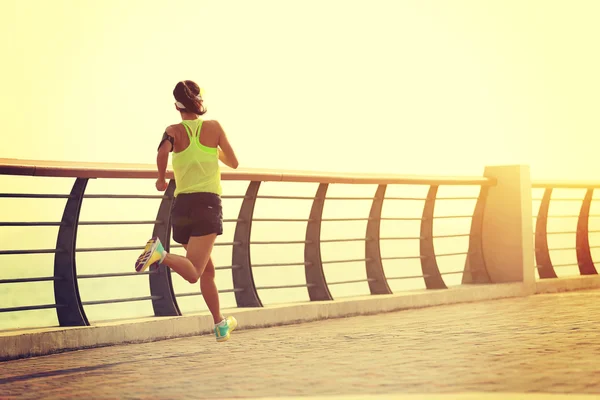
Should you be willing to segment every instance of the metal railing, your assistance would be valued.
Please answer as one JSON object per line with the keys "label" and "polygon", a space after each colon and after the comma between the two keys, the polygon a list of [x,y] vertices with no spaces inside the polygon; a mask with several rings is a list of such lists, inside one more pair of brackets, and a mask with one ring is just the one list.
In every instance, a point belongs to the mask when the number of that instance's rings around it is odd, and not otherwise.
{"label": "metal railing", "polygon": [[[217,266],[219,270],[231,270],[233,287],[219,293],[234,293],[237,307],[263,307],[258,291],[265,290],[305,287],[311,301],[333,300],[329,286],[363,282],[367,283],[371,294],[392,294],[388,280],[423,278],[426,289],[446,289],[444,276],[462,274],[468,282],[479,283],[489,282],[481,249],[481,234],[483,214],[488,188],[495,185],[495,180],[481,177],[410,177],[395,175],[303,173],[257,170],[231,171],[226,169],[221,176],[224,181],[248,181],[248,186],[244,195],[225,195],[222,199],[241,199],[241,204],[237,218],[224,220],[228,224],[235,224],[233,242],[216,242],[215,246],[231,246],[231,265]],[[0,222],[0,227],[31,226],[58,226],[56,247],[48,249],[0,249],[0,255],[54,254],[54,271],[52,276],[26,278],[0,279],[0,287],[16,283],[53,282],[55,302],[51,304],[42,304],[17,307],[0,307],[0,314],[55,308],[60,326],[79,326],[90,325],[85,310],[91,305],[143,301],[151,301],[155,316],[177,316],[182,314],[177,303],[177,297],[199,296],[201,292],[174,293],[170,268],[155,265],[142,274],[148,276],[150,295],[144,296],[88,301],[81,301],[78,284],[84,280],[141,275],[134,272],[115,272],[77,275],[76,254],[82,253],[142,250],[143,246],[77,247],[78,227],[88,225],[153,225],[152,235],[160,238],[168,251],[182,246],[171,244],[170,210],[175,186],[171,172],[168,176],[170,182],[164,195],[145,195],[85,194],[89,179],[152,179],[157,177],[153,165],[70,163],[0,159],[0,175],[13,175],[76,178],[69,194],[0,193],[0,198],[67,199],[61,220],[56,222]],[[116,221],[80,221],[80,210],[85,199],[160,199],[156,219]],[[254,210],[258,199],[271,199],[281,202],[288,200],[304,200],[312,202],[308,218],[254,218]],[[251,263],[250,245],[282,245],[287,244],[304,245],[304,260],[284,263]],[[304,240],[251,241],[251,235],[253,222],[277,222],[291,224],[306,224]],[[256,286],[252,270],[264,268],[282,268],[303,265],[305,274],[305,284]],[[325,202],[336,200],[346,201],[371,200],[370,215],[360,218],[323,218]],[[318,184],[315,196],[286,196],[258,195],[262,182],[310,182]],[[322,223],[335,223],[349,221],[366,221],[365,237],[326,239],[321,238]],[[324,264],[362,262],[366,271],[366,278],[328,282],[324,273]],[[322,260],[321,245],[325,243],[345,243],[364,244],[364,257],[332,260]],[[381,217],[384,200],[405,201],[422,201],[424,205],[421,217]],[[327,190],[333,184],[374,184],[377,188],[374,197],[327,197]],[[388,260],[419,260],[422,275],[386,277],[382,262]],[[382,257],[380,246],[382,241],[398,241],[419,240],[419,255]],[[413,221],[420,223],[419,236],[380,236],[381,221]],[[435,204],[440,201],[459,201],[476,200],[473,215],[434,215]],[[434,220],[471,219],[470,233],[433,235]],[[434,239],[468,237],[468,252],[435,253]],[[388,185],[423,185],[429,188],[425,197],[385,197]],[[480,187],[478,197],[438,197],[438,187],[447,185]],[[436,259],[450,256],[466,256],[465,269],[441,272]]]}
{"label": "metal railing", "polygon": [[[539,279],[558,278],[555,268],[577,267],[580,275],[597,275],[595,264],[600,261],[594,261],[592,255],[592,249],[600,246],[590,246],[590,233],[600,233],[600,230],[589,230],[589,219],[600,217],[600,215],[590,214],[592,203],[600,200],[593,198],[594,189],[600,189],[600,182],[544,182],[540,181],[532,184],[532,189],[543,189],[543,197],[533,199],[540,202],[538,213],[534,216],[535,222],[534,240],[536,267]],[[549,214],[551,203],[563,203],[582,202],[578,214]],[[577,225],[575,230],[548,231],[548,222],[553,219],[577,219]],[[549,235],[575,235],[575,241],[574,246],[564,247],[549,247],[548,240]],[[576,262],[552,263],[550,251],[571,251],[574,250],[576,255]],[[565,190],[570,191],[585,190],[585,195],[581,197],[568,197],[552,198],[554,190]]]}

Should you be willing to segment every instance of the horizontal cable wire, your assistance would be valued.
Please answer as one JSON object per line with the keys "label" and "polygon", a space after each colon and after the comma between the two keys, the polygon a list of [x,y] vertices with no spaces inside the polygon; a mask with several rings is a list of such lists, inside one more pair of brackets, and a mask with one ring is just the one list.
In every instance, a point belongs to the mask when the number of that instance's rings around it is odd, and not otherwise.
{"label": "horizontal cable wire", "polygon": [[322,264],[328,264],[343,263],[356,262],[367,261],[371,261],[371,259],[369,258],[363,258],[361,259],[354,259],[336,260],[332,260],[322,261]]}
{"label": "horizontal cable wire", "polygon": [[[563,264],[552,264],[551,268],[552,267],[570,267],[577,266],[580,264],[576,263],[567,263]],[[539,268],[537,269],[544,268],[548,268],[549,266],[540,265],[536,265],[535,268]]]}
{"label": "horizontal cable wire", "polygon": [[560,263],[558,264],[554,264],[551,266],[556,267],[568,267],[579,266],[579,264],[577,263]]}
{"label": "horizontal cable wire", "polygon": [[459,219],[468,218],[472,218],[472,215],[446,215],[444,216],[434,216],[433,219]]}
{"label": "horizontal cable wire", "polygon": [[368,279],[362,279],[345,281],[329,282],[327,282],[327,285],[336,285],[343,284],[360,283],[374,281],[377,279],[371,278]]}
{"label": "horizontal cable wire", "polygon": [[467,233],[468,234],[459,234],[441,235],[435,235],[431,237],[435,239],[445,238],[449,238],[466,237],[470,237],[471,235]]}
{"label": "horizontal cable wire", "polygon": [[443,201],[450,200],[448,201],[457,200],[478,200],[478,197],[438,197],[434,200],[438,201],[439,200],[445,200]]}
{"label": "horizontal cable wire", "polygon": [[425,238],[423,237],[380,237],[380,241],[383,240],[420,240]]}
{"label": "horizontal cable wire", "polygon": [[121,194],[86,194],[82,197],[85,199],[168,199],[168,197],[163,195],[143,195]]}
{"label": "horizontal cable wire", "polygon": [[265,245],[284,244],[308,244],[312,243],[312,241],[302,240],[297,240],[295,241],[252,241],[251,240],[250,245]]}
{"label": "horizontal cable wire", "polygon": [[382,217],[378,219],[382,221],[422,221],[427,220],[427,218],[417,217]]}
{"label": "horizontal cable wire", "polygon": [[370,238],[349,238],[347,239],[322,239],[321,238],[320,243],[332,243],[343,242],[370,241],[374,239]]}
{"label": "horizontal cable wire", "polygon": [[341,222],[360,221],[367,221],[371,219],[367,217],[367,218],[361,217],[363,218],[322,218],[322,221],[325,222]]}
{"label": "horizontal cable wire", "polygon": [[238,265],[229,265],[225,266],[217,266],[216,265],[215,270],[230,270],[240,268],[240,266]]}
{"label": "horizontal cable wire", "polygon": [[311,287],[315,285],[313,284],[299,284],[295,285],[290,285],[272,286],[268,286],[256,287],[257,290],[279,289],[296,288],[307,287]]}
{"label": "horizontal cable wire", "polygon": [[285,219],[269,218],[256,218],[251,221],[256,222],[312,222],[312,220],[308,219],[297,219],[289,218]]}
{"label": "horizontal cable wire", "polygon": [[105,247],[83,248],[78,248],[77,247],[76,252],[95,252],[116,251],[125,251],[140,250],[144,250],[146,246],[120,246],[118,247]]}
{"label": "horizontal cable wire", "polygon": [[34,277],[32,278],[26,278],[4,279],[0,279],[0,284],[13,283],[20,283],[39,282],[61,280],[63,279],[59,277]]}
{"label": "horizontal cable wire", "polygon": [[[583,201],[583,197],[581,198],[551,198],[551,201]],[[536,201],[541,201],[544,199],[540,198],[534,198],[531,200]],[[592,201],[595,201],[600,200],[600,199],[592,199]]]}
{"label": "horizontal cable wire", "polygon": [[161,220],[142,220],[140,221],[81,221],[77,224],[81,226],[84,225],[132,225],[151,224],[156,225],[165,223]]}
{"label": "horizontal cable wire", "polygon": [[397,200],[416,201],[423,201],[427,200],[426,198],[422,198],[406,197],[385,197],[385,200]]}
{"label": "horizontal cable wire", "polygon": [[49,222],[51,221],[45,222],[47,221],[39,222],[32,222],[26,221],[28,222],[0,222],[0,226],[9,227],[15,227],[36,226],[60,226],[63,224],[60,222]]}
{"label": "horizontal cable wire", "polygon": [[385,257],[381,257],[381,260],[400,260],[419,259],[423,259],[427,257],[423,256],[419,256],[421,255],[417,256],[397,256]]}
{"label": "horizontal cable wire", "polygon": [[258,199],[272,199],[291,200],[315,200],[315,197],[307,196],[278,196],[264,195],[260,195],[255,197]]}
{"label": "horizontal cable wire", "polygon": [[290,262],[288,263],[268,263],[264,264],[258,263],[260,264],[254,264],[254,262],[251,266],[252,268],[259,267],[257,268],[264,267],[274,267],[283,266],[281,267],[288,266],[309,266],[313,264],[309,262]]}
{"label": "horizontal cable wire", "polygon": [[156,274],[158,270],[148,270],[143,272],[118,272],[112,273],[90,274],[85,274],[77,275],[78,280],[79,279],[104,278],[111,277],[121,277],[130,276],[145,275],[149,275]]}
{"label": "horizontal cable wire", "polygon": [[413,276],[404,276],[390,277],[386,277],[387,280],[397,280],[408,279],[425,278],[430,276],[428,275],[417,275]]}
{"label": "horizontal cable wire", "polygon": [[351,197],[353,196],[346,197],[342,197],[336,196],[338,197],[332,196],[334,197],[326,197],[325,200],[363,200],[370,201],[375,200],[373,199],[379,200],[379,198],[367,197]]}
{"label": "horizontal cable wire", "polygon": [[[242,243],[240,242],[217,242],[213,244],[215,247],[218,246],[230,246],[239,245]],[[184,248],[182,244],[174,244],[170,246],[171,250],[173,248]]]}
{"label": "horizontal cable wire", "polygon": [[72,197],[68,194],[40,194],[20,193],[0,193],[0,198],[29,198],[58,199],[67,199]]}
{"label": "horizontal cable wire", "polygon": [[449,253],[435,254],[435,257],[455,256],[460,255],[467,255],[470,253],[468,252],[457,252],[455,253]]}
{"label": "horizontal cable wire", "polygon": [[13,255],[34,254],[54,254],[59,252],[63,252],[63,250],[61,249],[33,249],[29,250],[0,250],[0,255]]}
{"label": "horizontal cable wire", "polygon": [[[573,250],[577,250],[577,248],[575,247],[562,247],[558,248],[549,248],[548,251],[562,251]],[[545,250],[543,249],[534,249],[537,250]]]}
{"label": "horizontal cable wire", "polygon": [[[548,215],[547,218],[579,218],[579,215]],[[593,217],[593,215],[588,216],[591,217]]]}
{"label": "horizontal cable wire", "polygon": [[16,307],[4,308],[0,308],[0,313],[7,312],[27,311],[32,310],[53,309],[62,306],[55,304],[46,304],[42,305],[24,306]]}
{"label": "horizontal cable wire", "polygon": [[[176,294],[176,297],[180,297],[199,296],[203,294],[199,291],[197,292],[189,292],[178,294]],[[242,288],[238,288],[236,289],[229,289],[219,290],[218,293],[230,293],[241,292],[245,290]]]}
{"label": "horizontal cable wire", "polygon": [[162,296],[145,296],[141,297],[134,297],[130,298],[112,299],[103,300],[89,301],[85,301],[81,304],[85,306],[88,305],[112,304],[118,303],[131,302],[149,300],[155,300],[162,299]]}

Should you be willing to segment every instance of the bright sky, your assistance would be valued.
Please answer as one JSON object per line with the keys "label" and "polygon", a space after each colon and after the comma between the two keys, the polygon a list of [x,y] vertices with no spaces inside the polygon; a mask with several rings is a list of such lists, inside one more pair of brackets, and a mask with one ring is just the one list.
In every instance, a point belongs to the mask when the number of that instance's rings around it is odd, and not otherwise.
{"label": "bright sky", "polygon": [[220,120],[232,140],[243,167],[378,172],[480,175],[484,165],[530,163],[535,178],[599,179],[598,136],[600,125],[600,53],[596,51],[600,30],[600,2],[594,0],[562,1],[536,0],[461,0],[365,1],[343,0],[264,1],[32,0],[3,0],[0,4],[0,113],[3,142],[0,157],[154,163],[158,141],[166,126],[179,120],[173,106],[172,89],[178,80],[193,79],[206,89],[207,118]]}

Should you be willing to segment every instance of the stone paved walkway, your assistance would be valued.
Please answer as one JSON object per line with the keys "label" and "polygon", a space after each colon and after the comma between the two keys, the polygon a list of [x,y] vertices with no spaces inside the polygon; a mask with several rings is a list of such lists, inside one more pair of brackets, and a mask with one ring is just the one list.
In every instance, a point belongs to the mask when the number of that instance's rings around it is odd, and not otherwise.
{"label": "stone paved walkway", "polygon": [[296,396],[453,393],[459,398],[458,392],[493,392],[500,394],[531,392],[548,393],[600,394],[600,336],[597,329],[600,316],[600,291],[585,291],[445,306],[255,330],[237,331],[229,342],[218,345],[212,336],[192,337],[149,343],[99,348],[0,363],[0,398],[79,398],[209,399]]}

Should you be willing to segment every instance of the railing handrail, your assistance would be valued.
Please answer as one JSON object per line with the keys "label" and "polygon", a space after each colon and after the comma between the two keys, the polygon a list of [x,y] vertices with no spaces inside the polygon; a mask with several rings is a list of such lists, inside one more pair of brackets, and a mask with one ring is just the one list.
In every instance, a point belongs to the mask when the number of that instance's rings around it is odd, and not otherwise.
{"label": "railing handrail", "polygon": [[535,189],[600,189],[600,181],[574,181],[552,180],[537,180],[532,182],[532,188]]}
{"label": "railing handrail", "polygon": [[[231,181],[296,182],[366,184],[403,184],[426,185],[469,185],[492,186],[496,180],[484,177],[423,176],[390,174],[345,173],[285,170],[255,169],[241,169],[233,170],[223,166],[222,179]],[[88,178],[124,178],[151,179],[157,177],[156,165],[148,164],[79,162],[34,160],[27,160],[0,158],[0,175],[15,175],[57,177]],[[167,179],[173,179],[173,174],[170,169],[167,173]]]}

